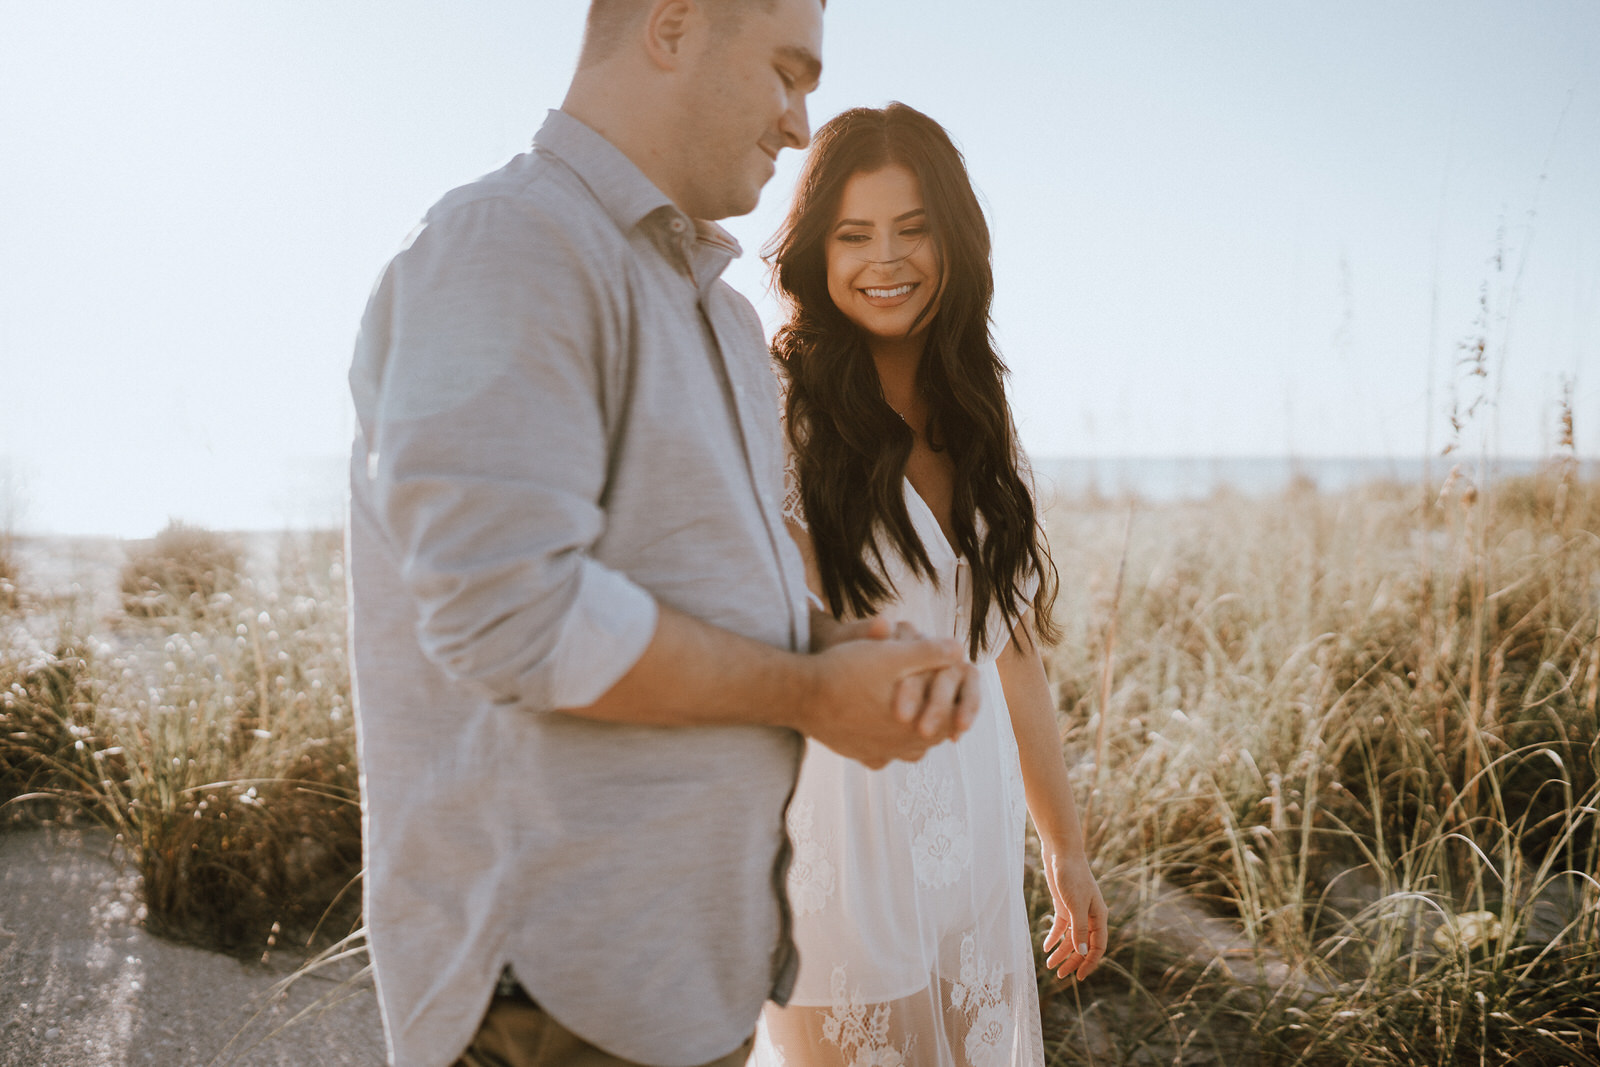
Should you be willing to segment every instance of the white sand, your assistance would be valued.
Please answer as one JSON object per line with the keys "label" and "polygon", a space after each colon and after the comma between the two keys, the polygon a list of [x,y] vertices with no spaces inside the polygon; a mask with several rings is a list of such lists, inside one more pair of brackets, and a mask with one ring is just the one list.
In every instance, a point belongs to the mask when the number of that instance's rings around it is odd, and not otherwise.
{"label": "white sand", "polygon": [[302,961],[281,951],[265,964],[247,962],[154,938],[141,927],[138,872],[113,862],[111,838],[105,832],[49,828],[0,832],[0,1067],[195,1067],[238,1064],[256,1067],[377,1067],[384,1062],[383,1036],[370,980],[346,988],[340,1002],[291,1023],[290,1019],[309,1004],[339,997],[338,986],[359,968],[303,977],[276,998],[271,990]]}

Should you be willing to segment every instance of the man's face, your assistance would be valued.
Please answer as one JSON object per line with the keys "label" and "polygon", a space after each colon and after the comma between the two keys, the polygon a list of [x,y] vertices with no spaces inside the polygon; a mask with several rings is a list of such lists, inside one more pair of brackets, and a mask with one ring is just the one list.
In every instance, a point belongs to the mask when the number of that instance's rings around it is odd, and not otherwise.
{"label": "man's face", "polygon": [[745,214],[755,208],[762,188],[774,174],[776,157],[782,148],[806,148],[811,138],[805,99],[817,86],[821,71],[822,6],[820,0],[774,0],[770,11],[755,3],[728,29],[714,31],[685,74],[689,76],[682,136],[679,142],[680,206],[693,217],[715,219]]}

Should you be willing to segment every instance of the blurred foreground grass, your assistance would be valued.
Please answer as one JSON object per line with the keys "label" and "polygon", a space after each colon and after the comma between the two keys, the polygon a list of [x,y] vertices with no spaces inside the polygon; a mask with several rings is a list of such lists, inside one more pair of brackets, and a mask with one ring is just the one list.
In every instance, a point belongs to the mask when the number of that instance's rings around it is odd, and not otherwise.
{"label": "blurred foreground grass", "polygon": [[[1259,501],[1222,493],[1205,502],[1133,509],[1111,501],[1064,502],[1051,513],[1051,540],[1066,590],[1058,610],[1068,636],[1051,658],[1066,743],[1113,918],[1112,950],[1100,974],[1079,988],[1039,975],[1051,1064],[1568,1064],[1600,1062],[1600,908],[1596,706],[1600,669],[1600,490],[1557,464],[1542,475],[1480,490],[1459,477],[1430,492],[1386,486],[1325,495],[1306,485]],[[285,536],[268,575],[230,573],[238,549],[188,529],[169,543],[192,559],[170,561],[153,545],[131,555],[142,571],[122,574],[123,611],[89,618],[78,600],[52,604],[16,566],[0,609],[0,823],[74,813],[112,827],[144,876],[149,926],[162,933],[253,956],[280,939],[347,934],[356,921],[359,833],[338,536]],[[1044,925],[1049,896],[1031,879],[1033,915]]]}

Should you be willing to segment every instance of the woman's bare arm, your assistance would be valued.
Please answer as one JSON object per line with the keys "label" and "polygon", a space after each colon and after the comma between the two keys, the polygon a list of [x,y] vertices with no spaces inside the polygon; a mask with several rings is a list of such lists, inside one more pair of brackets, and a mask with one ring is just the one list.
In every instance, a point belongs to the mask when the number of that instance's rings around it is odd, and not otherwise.
{"label": "woman's bare arm", "polygon": [[1107,946],[1107,909],[1088,862],[1083,831],[1061,747],[1053,699],[1042,661],[1025,618],[1016,625],[1012,639],[996,660],[1019,750],[1028,807],[1040,839],[1045,871],[1056,912],[1052,928],[1044,943],[1048,965],[1064,978],[1070,972],[1082,980],[1097,968]]}

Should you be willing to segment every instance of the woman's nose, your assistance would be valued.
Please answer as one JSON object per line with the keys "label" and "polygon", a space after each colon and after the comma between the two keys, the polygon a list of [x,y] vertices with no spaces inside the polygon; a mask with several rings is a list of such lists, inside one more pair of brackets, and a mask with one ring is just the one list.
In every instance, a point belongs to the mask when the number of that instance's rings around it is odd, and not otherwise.
{"label": "woman's nose", "polygon": [[885,236],[874,242],[869,251],[872,263],[893,263],[905,258],[909,253],[909,248],[906,242],[893,236]]}

